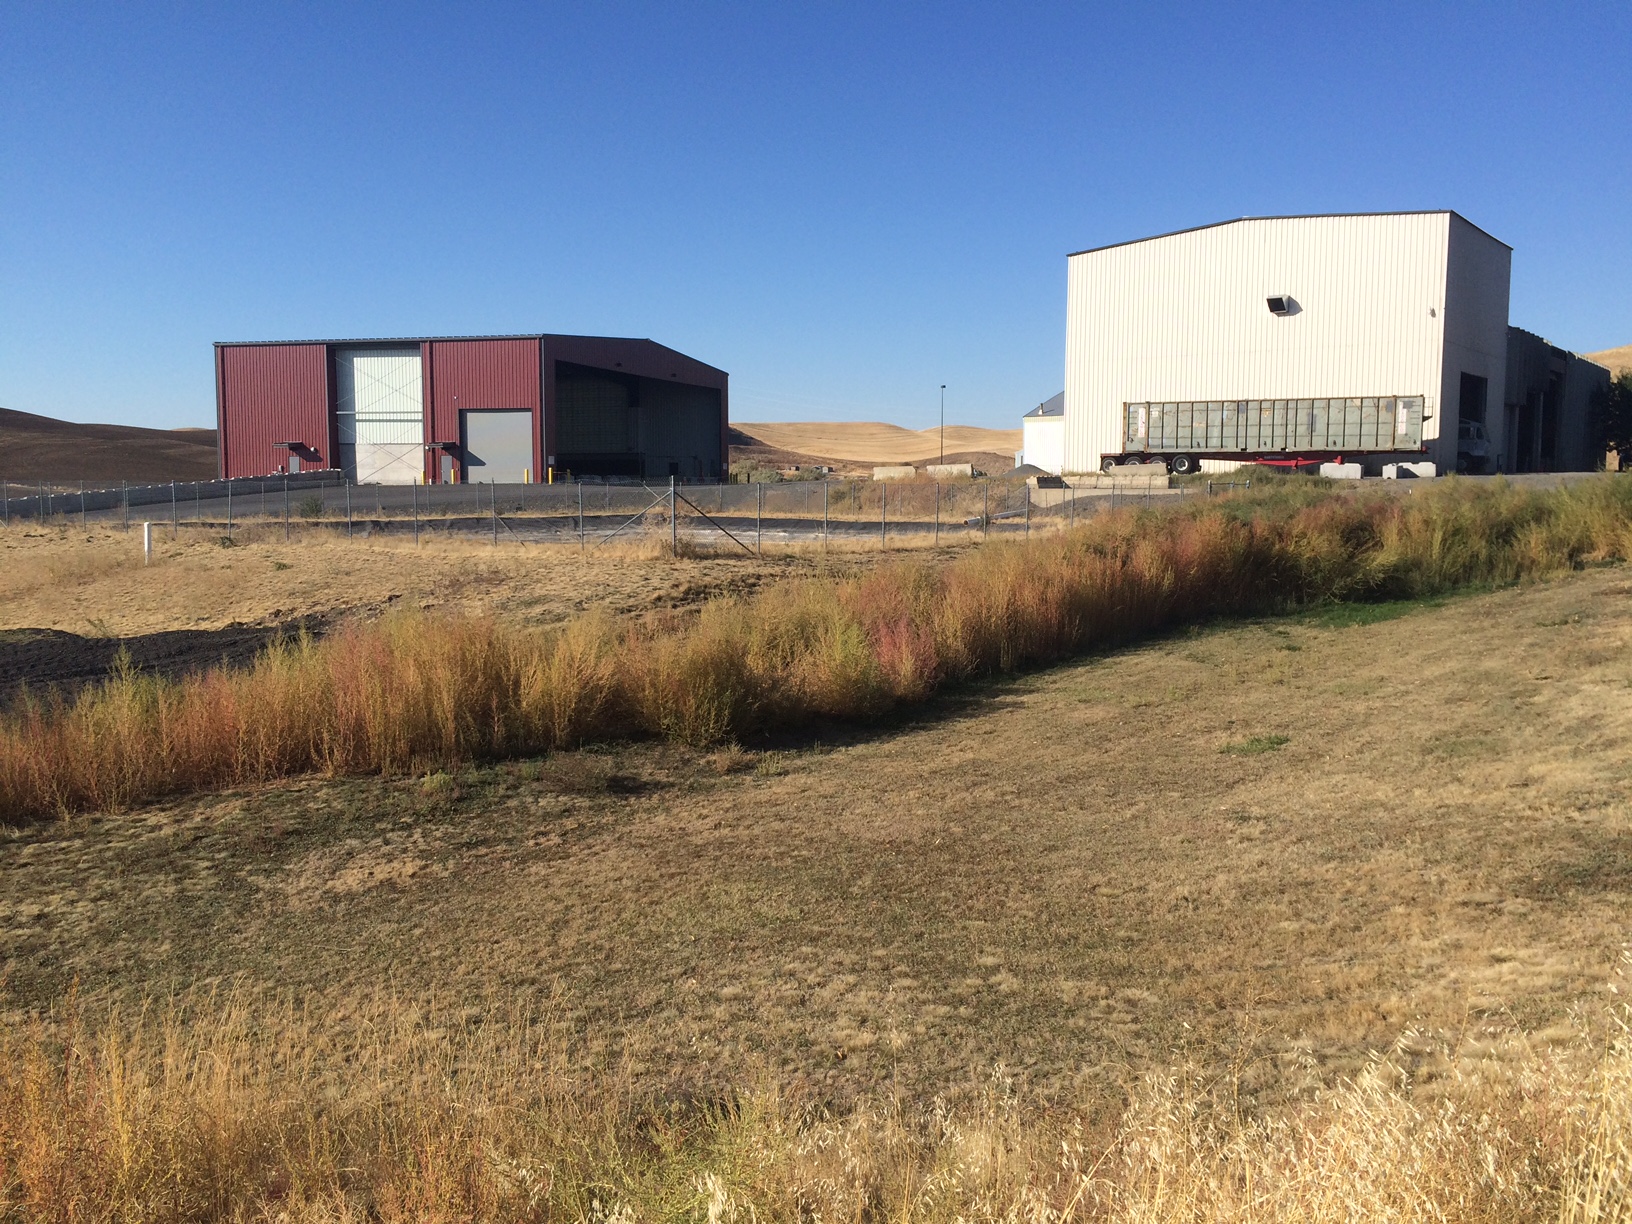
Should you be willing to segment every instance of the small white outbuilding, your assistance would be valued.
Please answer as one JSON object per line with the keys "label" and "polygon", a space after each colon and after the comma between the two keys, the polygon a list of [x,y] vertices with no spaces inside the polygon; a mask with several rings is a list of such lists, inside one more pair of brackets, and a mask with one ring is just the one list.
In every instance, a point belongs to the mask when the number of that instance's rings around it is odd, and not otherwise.
{"label": "small white outbuilding", "polygon": [[1065,452],[1065,393],[1061,392],[1026,413],[1022,420],[1022,453],[1017,458],[1017,464],[1029,464],[1056,476],[1062,472]]}

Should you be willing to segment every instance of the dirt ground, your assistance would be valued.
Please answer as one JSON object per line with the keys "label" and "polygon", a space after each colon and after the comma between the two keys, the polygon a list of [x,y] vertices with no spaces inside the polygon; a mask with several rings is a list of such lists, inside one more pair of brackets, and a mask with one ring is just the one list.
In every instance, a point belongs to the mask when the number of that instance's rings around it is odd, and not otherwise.
{"label": "dirt ground", "polygon": [[666,1091],[764,1070],[837,1100],[858,1093],[955,1094],[1000,1072],[1037,1093],[1113,1102],[1141,1071],[1189,1057],[1238,1079],[1248,1099],[1278,1100],[1363,1069],[1374,1051],[1397,1047],[1427,1083],[1447,1069],[1440,1042],[1476,1052],[1515,1029],[1560,1042],[1602,1011],[1632,904],[1632,573],[1608,569],[1432,606],[1393,606],[1220,627],[954,695],[900,724],[709,754],[643,743],[416,779],[317,779],[0,835],[0,972],[11,1013],[58,1004],[74,982],[84,1002],[240,982],[308,996],[341,1028],[349,1001],[374,991],[486,1009],[521,996],[558,1015],[584,1047],[628,1051],[638,1077]]}
{"label": "dirt ground", "polygon": [[280,525],[240,527],[232,547],[223,547],[219,535],[183,527],[174,542],[167,529],[156,530],[154,563],[144,567],[139,531],[18,528],[0,532],[0,564],[7,578],[0,599],[0,630],[52,630],[98,640],[169,632],[279,626],[302,621],[331,623],[350,615],[372,615],[400,602],[427,609],[498,615],[527,622],[551,623],[595,606],[630,615],[699,603],[714,594],[750,592],[766,582],[800,574],[845,573],[877,562],[871,542],[853,552],[787,545],[756,558],[739,552],[675,559],[662,557],[658,541],[617,543],[582,554],[576,546],[504,543],[492,548],[480,534],[427,541],[416,549],[410,538],[347,539],[330,531],[301,533],[286,542]]}

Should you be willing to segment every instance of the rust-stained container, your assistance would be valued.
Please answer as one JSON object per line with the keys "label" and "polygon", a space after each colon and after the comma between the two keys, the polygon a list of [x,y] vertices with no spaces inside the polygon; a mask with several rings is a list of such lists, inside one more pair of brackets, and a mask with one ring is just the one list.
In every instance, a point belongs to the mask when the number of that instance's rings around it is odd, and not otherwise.
{"label": "rust-stained container", "polygon": [[220,473],[224,477],[269,475],[287,469],[293,453],[305,469],[334,466],[335,445],[326,344],[303,344],[219,345],[215,346]]}

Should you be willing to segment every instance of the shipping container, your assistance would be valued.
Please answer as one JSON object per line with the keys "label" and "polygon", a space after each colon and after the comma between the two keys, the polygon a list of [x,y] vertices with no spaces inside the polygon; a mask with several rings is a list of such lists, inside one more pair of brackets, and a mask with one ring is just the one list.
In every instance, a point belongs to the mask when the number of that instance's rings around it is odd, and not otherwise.
{"label": "shipping container", "polygon": [[1424,396],[1362,397],[1223,401],[1136,402],[1124,404],[1123,452],[1103,455],[1101,465],[1107,471],[1121,462],[1137,462],[1161,455],[1180,474],[1194,470],[1201,459],[1237,460],[1295,454],[1309,458],[1416,451],[1422,447]]}

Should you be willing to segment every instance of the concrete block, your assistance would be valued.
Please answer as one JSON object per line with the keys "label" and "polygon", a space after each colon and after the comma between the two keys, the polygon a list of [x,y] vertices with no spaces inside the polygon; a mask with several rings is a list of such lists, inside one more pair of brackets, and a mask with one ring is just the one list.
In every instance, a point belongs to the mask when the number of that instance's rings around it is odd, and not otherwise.
{"label": "concrete block", "polygon": [[934,479],[941,480],[960,478],[972,478],[974,473],[973,465],[969,462],[959,464],[932,464],[926,465],[926,473]]}
{"label": "concrete block", "polygon": [[1382,470],[1382,478],[1389,479],[1433,478],[1437,476],[1437,468],[1433,462],[1404,462],[1385,464]]}
{"label": "concrete block", "polygon": [[1319,474],[1324,477],[1335,479],[1361,479],[1363,475],[1363,465],[1358,463],[1335,463],[1328,462],[1320,464]]}
{"label": "concrete block", "polygon": [[874,481],[888,480],[911,479],[916,475],[916,468],[912,465],[885,465],[872,468],[873,477]]}

